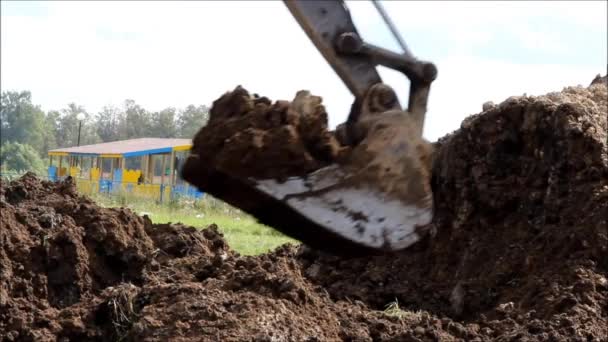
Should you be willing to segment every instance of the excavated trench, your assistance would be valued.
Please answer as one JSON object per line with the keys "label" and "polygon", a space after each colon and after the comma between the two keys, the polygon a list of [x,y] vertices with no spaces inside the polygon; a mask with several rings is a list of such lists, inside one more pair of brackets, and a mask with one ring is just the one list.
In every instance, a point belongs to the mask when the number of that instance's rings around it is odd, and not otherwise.
{"label": "excavated trench", "polygon": [[[194,341],[509,341],[532,340],[557,341],[608,341],[608,235],[607,231],[608,193],[607,93],[606,78],[597,78],[590,87],[572,87],[540,97],[514,97],[464,120],[460,129],[436,142],[432,183],[435,200],[434,236],[401,253],[367,257],[339,257],[288,244],[261,256],[241,256],[231,250],[215,225],[202,230],[181,225],[155,224],[125,208],[103,208],[77,193],[72,180],[52,184],[29,174],[13,182],[0,183],[0,341]],[[327,118],[319,98],[312,110],[258,97],[237,110],[225,105],[226,96],[246,96],[241,87],[214,102],[211,119],[194,140],[194,155],[212,165],[247,171],[247,175],[282,177],[320,168],[346,152],[327,129]],[[388,303],[394,303],[387,312],[382,312]]]}

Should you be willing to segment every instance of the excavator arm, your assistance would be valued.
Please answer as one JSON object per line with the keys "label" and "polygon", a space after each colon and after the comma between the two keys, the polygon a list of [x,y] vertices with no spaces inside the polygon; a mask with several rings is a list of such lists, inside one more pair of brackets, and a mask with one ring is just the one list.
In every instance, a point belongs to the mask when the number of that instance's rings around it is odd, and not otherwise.
{"label": "excavator arm", "polygon": [[[410,79],[410,91],[407,111],[412,116],[412,120],[416,128],[416,134],[422,136],[423,127],[431,82],[437,77],[437,69],[432,63],[421,61],[415,58],[406,46],[380,2],[376,0],[372,1],[404,50],[403,53],[396,53],[363,41],[354,24],[344,0],[331,1],[323,0],[284,0],[285,4],[296,20],[317,48],[351,92],[360,103],[370,87],[382,81],[376,69],[376,65],[381,65],[403,73]],[[350,123],[358,119],[359,110],[354,110],[346,123]]]}

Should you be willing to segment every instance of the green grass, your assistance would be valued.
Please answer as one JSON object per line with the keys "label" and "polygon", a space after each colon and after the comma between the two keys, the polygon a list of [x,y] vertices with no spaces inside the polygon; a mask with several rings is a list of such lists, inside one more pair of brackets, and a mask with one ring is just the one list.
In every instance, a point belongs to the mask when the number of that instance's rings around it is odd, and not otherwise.
{"label": "green grass", "polygon": [[297,243],[297,241],[286,236],[274,229],[258,223],[255,219],[239,210],[208,196],[201,200],[195,201],[180,200],[162,204],[158,204],[153,201],[123,196],[119,197],[108,197],[100,195],[92,197],[102,206],[111,207],[123,206],[128,207],[140,215],[147,214],[154,223],[179,223],[203,229],[212,224],[216,224],[232,249],[243,255],[256,255],[270,251],[285,243]]}
{"label": "green grass", "polygon": [[385,306],[385,308],[384,313],[389,316],[397,317],[401,318],[407,314],[407,312],[401,309],[397,300],[396,298],[395,301],[391,302]]}
{"label": "green grass", "polygon": [[420,324],[423,315],[428,315],[419,310],[417,311],[410,311],[402,309],[397,299],[396,299],[388,304],[387,304],[382,312],[386,315],[391,317],[395,317],[400,319],[404,319],[411,324]]}
{"label": "green grass", "polygon": [[228,242],[231,248],[244,255],[254,255],[263,253],[273,249],[285,243],[295,241],[283,235],[279,232],[273,229],[257,223],[253,218],[244,215],[236,216],[232,216],[215,213],[211,213],[189,214],[166,210],[157,210],[151,211],[149,215],[152,221],[156,223],[175,223],[179,222],[191,226],[203,228],[215,223],[219,228]]}

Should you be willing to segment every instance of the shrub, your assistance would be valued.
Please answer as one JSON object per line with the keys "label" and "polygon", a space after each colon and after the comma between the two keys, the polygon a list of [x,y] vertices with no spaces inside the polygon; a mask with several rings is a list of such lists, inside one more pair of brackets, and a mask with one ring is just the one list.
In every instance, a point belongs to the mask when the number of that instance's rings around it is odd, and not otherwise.
{"label": "shrub", "polygon": [[29,145],[15,142],[5,142],[0,147],[0,165],[3,170],[10,170],[31,171],[36,173],[39,175],[46,175],[46,168],[44,163],[35,149]]}

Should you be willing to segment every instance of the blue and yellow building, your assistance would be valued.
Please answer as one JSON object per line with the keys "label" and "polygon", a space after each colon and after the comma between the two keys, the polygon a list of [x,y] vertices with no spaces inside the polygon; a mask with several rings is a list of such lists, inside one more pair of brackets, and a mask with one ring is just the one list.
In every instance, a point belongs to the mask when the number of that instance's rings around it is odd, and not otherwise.
{"label": "blue and yellow building", "polygon": [[48,152],[49,158],[48,177],[52,180],[58,180],[70,176],[75,179],[79,190],[84,193],[102,192],[107,193],[115,193],[120,192],[132,194],[139,197],[155,198],[161,201],[176,196],[184,196],[199,198],[203,195],[179,177],[179,171],[191,147],[191,139],[141,138],[67,148],[54,149]]}

